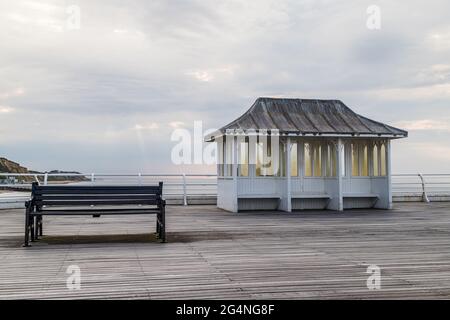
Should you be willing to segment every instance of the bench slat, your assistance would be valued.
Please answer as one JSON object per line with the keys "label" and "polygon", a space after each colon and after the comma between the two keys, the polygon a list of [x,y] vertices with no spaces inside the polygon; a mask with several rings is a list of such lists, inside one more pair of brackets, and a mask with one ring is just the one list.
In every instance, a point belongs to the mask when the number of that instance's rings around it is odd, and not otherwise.
{"label": "bench slat", "polygon": [[80,186],[82,185],[49,185],[45,186],[40,185],[36,186],[35,185],[35,190],[41,190],[45,191],[59,189],[69,190],[78,189],[89,189],[93,190],[97,189],[106,190],[133,190],[137,189],[142,190],[148,189],[146,190],[159,190],[159,186],[151,185],[144,185],[138,186],[134,185],[130,186],[124,185],[120,186],[102,185],[98,186],[88,185]]}
{"label": "bench slat", "polygon": [[73,207],[61,208],[57,207],[51,207],[43,208],[42,211],[38,211],[40,212],[54,212],[61,211],[78,212],[91,211],[100,212],[98,211],[105,212],[110,212],[115,213],[113,212],[138,211],[149,211],[158,210],[157,208],[148,206],[146,207],[142,206],[140,207],[123,207],[107,208],[109,207],[103,208],[99,208],[91,207],[87,208]]}
{"label": "bench slat", "polygon": [[299,193],[297,194],[292,194],[291,197],[293,199],[329,199],[331,198],[330,195],[326,194],[314,193]]}
{"label": "bench slat", "polygon": [[142,201],[151,200],[155,200],[159,199],[159,195],[136,195],[132,194],[128,195],[102,194],[97,194],[95,195],[40,195],[33,197],[37,202],[41,201],[58,200],[56,201],[71,200],[111,200],[109,199],[116,200],[144,200]]}
{"label": "bench slat", "polygon": [[56,205],[63,206],[90,205],[123,205],[139,204],[158,205],[158,200],[154,200],[150,199],[146,200],[127,200],[117,199],[119,200],[111,199],[107,200],[63,200],[59,201],[51,200],[37,201],[36,204],[39,205],[55,206]]}
{"label": "bench slat", "polygon": [[67,189],[63,188],[48,189],[44,190],[38,189],[34,190],[34,195],[57,194],[159,194],[161,193],[159,189],[128,189],[124,188],[116,189],[104,189],[85,187],[87,188],[71,188],[67,187]]}
{"label": "bench slat", "polygon": [[377,194],[367,193],[344,193],[343,196],[345,198],[378,198],[379,196]]}
{"label": "bench slat", "polygon": [[90,210],[88,209],[83,211],[79,210],[50,210],[32,213],[31,215],[38,216],[47,216],[66,215],[70,216],[70,215],[74,216],[81,215],[97,215],[95,214],[104,215],[119,215],[150,214],[159,214],[159,209],[133,210],[117,210],[113,211],[97,210]]}

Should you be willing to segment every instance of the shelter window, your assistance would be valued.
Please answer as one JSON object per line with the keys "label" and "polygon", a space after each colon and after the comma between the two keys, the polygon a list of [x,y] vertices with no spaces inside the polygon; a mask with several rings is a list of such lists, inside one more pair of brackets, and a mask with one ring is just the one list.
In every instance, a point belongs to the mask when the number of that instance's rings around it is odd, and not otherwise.
{"label": "shelter window", "polygon": [[294,144],[291,144],[290,164],[291,166],[291,176],[298,176],[298,160],[297,147],[297,143],[292,143]]}
{"label": "shelter window", "polygon": [[217,149],[218,153],[217,154],[218,162],[217,160],[218,166],[218,175],[220,176],[224,176],[224,146],[223,139],[219,139],[221,140],[218,140]]}
{"label": "shelter window", "polygon": [[321,176],[322,176],[322,147],[319,145],[314,145],[313,148],[313,158],[314,176],[318,177]]}
{"label": "shelter window", "polygon": [[351,146],[351,154],[352,172],[352,176],[359,176],[359,158],[358,145],[354,143],[352,143]]}
{"label": "shelter window", "polygon": [[241,176],[247,177],[249,172],[249,146],[248,137],[244,137],[246,138],[241,140],[239,144],[239,171],[238,175]]}
{"label": "shelter window", "polygon": [[386,176],[387,172],[386,167],[386,148],[384,142],[381,146],[380,151],[380,168],[381,176]]}
{"label": "shelter window", "polygon": [[278,164],[279,160],[279,156],[273,154],[273,150],[270,136],[268,136],[263,139],[259,138],[259,142],[256,145],[256,176],[275,176],[279,175],[280,171]]}
{"label": "shelter window", "polygon": [[361,149],[361,164],[362,166],[361,171],[361,175],[364,176],[369,176],[369,169],[368,152],[368,148],[366,145],[362,145],[360,151]]}
{"label": "shelter window", "polygon": [[224,136],[224,153],[225,157],[224,162],[224,176],[232,176],[232,165],[233,161],[232,157],[233,153],[232,147],[233,149],[233,136]]}
{"label": "shelter window", "polygon": [[336,176],[336,154],[334,146],[332,144],[328,144],[326,147],[325,152],[325,175],[328,177],[332,177]]}
{"label": "shelter window", "polygon": [[263,153],[263,143],[259,142],[257,142],[256,145],[256,176],[262,176],[262,171]]}
{"label": "shelter window", "polygon": [[342,145],[342,150],[340,159],[339,159],[341,163],[341,176],[346,176],[346,153],[347,147],[344,143],[344,145]]}
{"label": "shelter window", "polygon": [[373,176],[378,176],[380,175],[379,168],[379,161],[378,146],[374,144],[372,154],[373,172]]}
{"label": "shelter window", "polygon": [[304,158],[305,172],[305,176],[310,177],[312,176],[312,164],[311,147],[310,143],[305,143],[304,146]]}
{"label": "shelter window", "polygon": [[359,142],[360,143],[352,143],[351,146],[352,171],[352,176],[365,176],[365,177],[369,176],[369,148],[367,144]]}

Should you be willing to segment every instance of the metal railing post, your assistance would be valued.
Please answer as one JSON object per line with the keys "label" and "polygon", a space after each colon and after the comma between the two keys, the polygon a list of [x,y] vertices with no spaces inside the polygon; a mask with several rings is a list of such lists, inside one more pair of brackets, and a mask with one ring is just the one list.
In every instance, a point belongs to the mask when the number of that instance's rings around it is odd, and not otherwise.
{"label": "metal railing post", "polygon": [[44,175],[44,185],[46,186],[48,182],[48,175],[47,171]]}
{"label": "metal railing post", "polygon": [[91,173],[91,182],[94,183],[95,181],[95,177],[94,173]]}
{"label": "metal railing post", "polygon": [[425,182],[424,178],[422,174],[418,174],[418,175],[421,180],[422,188],[422,201],[425,202],[429,203],[430,201],[427,194],[426,189]]}
{"label": "metal railing post", "polygon": [[187,197],[186,178],[186,174],[184,173],[182,174],[183,180],[183,203],[186,207],[188,203],[187,202]]}
{"label": "metal railing post", "polygon": [[142,185],[142,177],[141,173],[138,173],[138,181],[139,185]]}

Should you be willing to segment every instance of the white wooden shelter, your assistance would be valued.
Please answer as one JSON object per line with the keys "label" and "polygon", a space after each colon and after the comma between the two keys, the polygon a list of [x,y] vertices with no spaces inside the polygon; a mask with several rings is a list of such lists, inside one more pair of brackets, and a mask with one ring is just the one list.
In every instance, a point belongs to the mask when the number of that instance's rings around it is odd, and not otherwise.
{"label": "white wooden shelter", "polygon": [[279,210],[288,211],[306,209],[328,209],[341,211],[350,208],[367,208],[371,207],[387,209],[392,208],[391,177],[391,139],[407,137],[408,132],[369,119],[355,113],[340,101],[330,100],[259,98],[247,112],[237,119],[214,133],[206,137],[206,141],[218,143],[218,207],[234,212],[242,210]]}

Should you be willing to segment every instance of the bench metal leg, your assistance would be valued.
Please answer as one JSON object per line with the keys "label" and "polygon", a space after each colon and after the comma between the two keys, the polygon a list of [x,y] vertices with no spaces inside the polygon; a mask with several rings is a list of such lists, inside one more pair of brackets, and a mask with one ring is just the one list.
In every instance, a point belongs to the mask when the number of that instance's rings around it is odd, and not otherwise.
{"label": "bench metal leg", "polygon": [[39,236],[43,236],[43,219],[41,214],[39,217]]}
{"label": "bench metal leg", "polygon": [[161,234],[161,230],[160,226],[161,216],[160,211],[156,216],[156,235],[157,239],[160,239]]}
{"label": "bench metal leg", "polygon": [[30,219],[29,210],[27,207],[25,215],[25,227],[24,242],[23,246],[26,247],[30,246],[29,245],[29,241],[30,227]]}
{"label": "bench metal leg", "polygon": [[34,239],[37,240],[38,240],[38,224],[39,224],[38,220],[38,216],[35,216],[34,223]]}
{"label": "bench metal leg", "polygon": [[42,235],[42,217],[41,215],[37,215],[35,219],[35,239],[38,240],[40,235],[41,237]]}
{"label": "bench metal leg", "polygon": [[165,221],[165,206],[162,206],[161,209],[161,229],[160,238],[161,242],[165,243],[166,242],[166,238]]}
{"label": "bench metal leg", "polygon": [[31,216],[29,220],[31,221],[29,221],[30,229],[30,238],[31,242],[34,242],[36,240],[35,237],[35,222],[36,218],[35,216]]}

